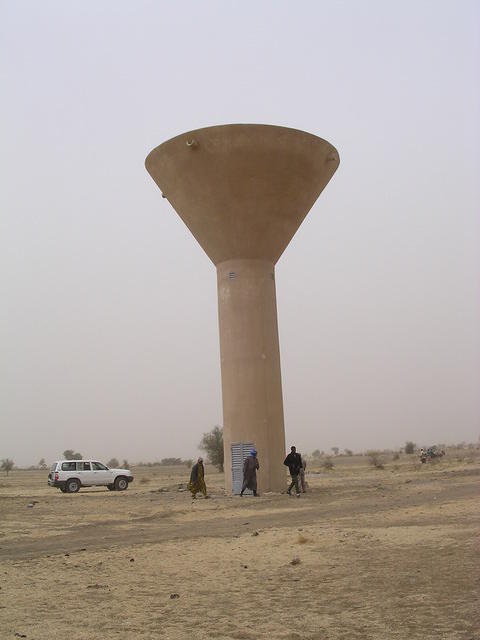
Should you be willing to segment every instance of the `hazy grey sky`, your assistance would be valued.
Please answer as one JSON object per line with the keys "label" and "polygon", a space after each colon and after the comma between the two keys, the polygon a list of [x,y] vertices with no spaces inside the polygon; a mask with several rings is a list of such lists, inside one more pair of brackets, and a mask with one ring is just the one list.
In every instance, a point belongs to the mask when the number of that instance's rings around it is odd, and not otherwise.
{"label": "hazy grey sky", "polygon": [[193,455],[202,433],[222,421],[215,268],[144,170],[144,158],[151,149],[172,136],[202,126],[240,122],[267,123],[301,128],[326,139],[338,148],[342,164],[277,265],[277,288],[287,444],[295,442],[301,452],[338,446],[356,449],[396,446],[410,439],[420,444],[477,440],[480,432],[479,177],[480,172],[479,5],[477,1],[211,1],[4,1],[0,2],[1,162],[0,293],[1,306],[0,455],[23,465],[56,458],[68,447],[99,458],[153,459]]}

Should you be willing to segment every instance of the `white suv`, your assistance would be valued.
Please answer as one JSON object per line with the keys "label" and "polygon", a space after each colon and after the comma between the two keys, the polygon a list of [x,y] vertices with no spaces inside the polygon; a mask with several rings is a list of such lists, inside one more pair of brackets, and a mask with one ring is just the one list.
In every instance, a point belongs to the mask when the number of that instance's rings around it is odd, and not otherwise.
{"label": "white suv", "polygon": [[119,491],[127,489],[129,483],[133,481],[133,475],[129,470],[123,469],[110,469],[104,464],[100,462],[92,460],[61,460],[52,464],[50,472],[48,476],[48,485],[59,488],[63,493],[74,493],[79,491],[80,487],[99,486],[106,486],[111,491],[115,490]]}

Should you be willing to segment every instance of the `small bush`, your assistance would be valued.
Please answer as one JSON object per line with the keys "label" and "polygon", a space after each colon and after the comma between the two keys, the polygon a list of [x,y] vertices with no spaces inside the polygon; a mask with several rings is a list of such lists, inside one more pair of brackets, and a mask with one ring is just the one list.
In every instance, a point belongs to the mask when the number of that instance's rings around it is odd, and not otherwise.
{"label": "small bush", "polygon": [[369,464],[373,466],[377,469],[384,469],[384,463],[378,451],[371,451],[367,453],[369,461]]}
{"label": "small bush", "polygon": [[299,534],[297,538],[297,543],[300,544],[304,544],[310,541],[309,538],[306,537],[301,534]]}
{"label": "small bush", "polygon": [[76,452],[72,449],[73,450],[64,450],[63,455],[64,459],[71,460],[81,460],[83,457],[81,453]]}
{"label": "small bush", "polygon": [[412,454],[415,452],[415,448],[416,446],[414,442],[408,441],[407,441],[404,448],[406,454]]}
{"label": "small bush", "polygon": [[325,460],[323,462],[321,466],[326,470],[332,470],[334,467],[335,466],[333,462],[329,456],[327,456]]}
{"label": "small bush", "polygon": [[392,457],[393,460],[399,460],[400,456],[401,455],[397,452],[395,452]]}
{"label": "small bush", "polygon": [[14,468],[14,461],[8,458],[1,460],[0,467],[0,469],[5,472],[8,477],[9,472]]}
{"label": "small bush", "polygon": [[160,465],[165,466],[175,466],[183,464],[183,462],[181,458],[170,457],[168,458],[163,458],[160,463]]}
{"label": "small bush", "polygon": [[199,444],[199,448],[207,453],[210,464],[217,466],[218,470],[222,472],[224,471],[224,455],[223,432],[223,428],[217,425],[209,433],[204,433],[201,441]]}

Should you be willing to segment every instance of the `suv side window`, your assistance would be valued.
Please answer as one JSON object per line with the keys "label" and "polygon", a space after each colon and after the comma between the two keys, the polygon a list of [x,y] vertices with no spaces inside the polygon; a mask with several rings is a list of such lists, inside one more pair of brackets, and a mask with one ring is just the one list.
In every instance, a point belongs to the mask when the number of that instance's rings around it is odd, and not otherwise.
{"label": "suv side window", "polygon": [[96,462],[92,462],[92,466],[94,470],[108,470],[108,468],[104,465],[102,463]]}
{"label": "suv side window", "polygon": [[63,462],[61,467],[63,471],[75,471],[76,467],[76,463],[74,462]]}
{"label": "suv side window", "polygon": [[91,471],[91,467],[90,462],[78,462],[77,461],[76,466],[77,471]]}

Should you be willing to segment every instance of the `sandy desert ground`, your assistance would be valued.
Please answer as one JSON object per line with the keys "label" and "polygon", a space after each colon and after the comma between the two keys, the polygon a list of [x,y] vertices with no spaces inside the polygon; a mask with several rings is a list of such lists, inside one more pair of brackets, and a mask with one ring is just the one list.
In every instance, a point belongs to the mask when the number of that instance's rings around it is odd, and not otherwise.
{"label": "sandy desert ground", "polygon": [[479,640],[480,582],[479,526],[480,452],[449,453],[440,463],[420,465],[413,456],[401,456],[399,461],[388,460],[384,471],[372,468],[364,456],[335,458],[336,468],[329,472],[312,467],[308,477],[310,491],[299,499],[274,494],[242,498],[223,495],[223,477],[207,466],[210,499],[193,502],[184,488],[189,471],[184,467],[134,468],[135,482],[122,494],[95,487],[70,496],[46,486],[47,471],[15,471],[0,480],[0,638],[95,640],[100,639],[236,640],[273,639],[296,640],[378,639]]}

